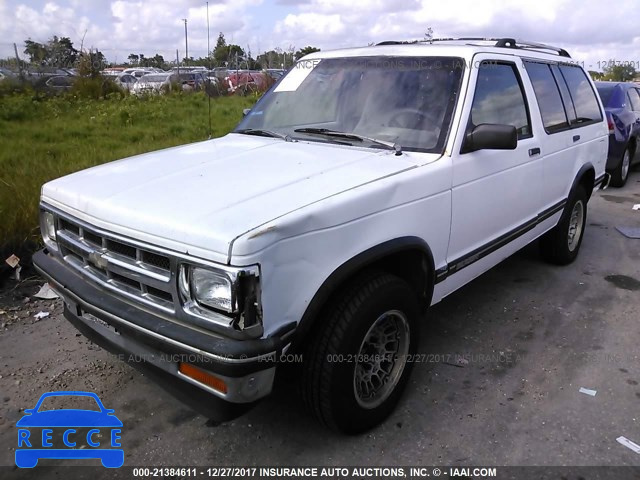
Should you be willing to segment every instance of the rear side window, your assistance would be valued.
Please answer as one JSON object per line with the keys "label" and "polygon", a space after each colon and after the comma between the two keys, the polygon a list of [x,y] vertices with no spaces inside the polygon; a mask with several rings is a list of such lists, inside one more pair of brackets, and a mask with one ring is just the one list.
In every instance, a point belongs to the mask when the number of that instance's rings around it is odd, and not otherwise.
{"label": "rear side window", "polygon": [[600,83],[596,85],[597,90],[602,102],[605,107],[609,106],[612,97],[615,90],[616,84],[604,84]]}
{"label": "rear side window", "polygon": [[631,109],[635,111],[640,111],[640,96],[635,88],[630,88],[628,91],[629,98],[631,102]]}
{"label": "rear side window", "polygon": [[561,65],[559,68],[567,84],[574,106],[577,117],[575,123],[579,125],[598,122],[602,120],[602,114],[597,99],[596,95],[584,71],[580,67],[565,65]]}
{"label": "rear side window", "polygon": [[500,64],[492,62],[483,62],[479,69],[475,92],[470,119],[473,126],[484,124],[504,124],[516,126],[519,138],[531,137],[531,130],[528,112],[522,87],[513,64]]}
{"label": "rear side window", "polygon": [[558,65],[552,64],[551,63],[550,68],[553,74],[556,83],[560,91],[564,106],[570,126],[571,125],[575,124],[577,117],[575,106],[572,100],[571,95],[568,88],[566,83],[561,73]]}
{"label": "rear side window", "polygon": [[551,133],[563,130],[569,128],[569,124],[563,103],[562,97],[555,79],[549,64],[530,62],[526,61],[525,67],[533,86],[538,105],[540,109],[543,123],[546,132]]}

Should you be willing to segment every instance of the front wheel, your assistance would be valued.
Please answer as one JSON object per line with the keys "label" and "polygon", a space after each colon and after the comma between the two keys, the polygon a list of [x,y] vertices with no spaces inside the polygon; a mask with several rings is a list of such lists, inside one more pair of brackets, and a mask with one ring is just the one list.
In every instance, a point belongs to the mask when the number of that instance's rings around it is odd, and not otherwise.
{"label": "front wheel", "polygon": [[569,199],[561,217],[557,225],[543,236],[540,243],[542,255],[548,261],[560,265],[565,265],[574,261],[578,254],[581,244],[586,224],[587,208],[587,196],[584,187],[578,186]]}
{"label": "front wheel", "polygon": [[385,419],[393,410],[399,399],[409,377],[411,364],[410,355],[415,352],[418,336],[419,303],[415,293],[404,280],[383,272],[369,272],[350,284],[329,310],[325,318],[305,356],[303,379],[303,397],[308,407],[321,422],[333,429],[350,434],[356,434],[374,427]]}

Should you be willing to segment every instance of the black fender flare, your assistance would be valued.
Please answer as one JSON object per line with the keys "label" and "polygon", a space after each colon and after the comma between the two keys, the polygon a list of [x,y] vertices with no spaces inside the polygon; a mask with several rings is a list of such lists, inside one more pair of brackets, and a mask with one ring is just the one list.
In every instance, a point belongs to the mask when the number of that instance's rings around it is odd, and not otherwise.
{"label": "black fender flare", "polygon": [[[583,181],[584,176],[590,174],[593,176],[593,183],[592,188],[586,190],[587,198],[588,199],[592,196],[593,189],[596,185],[597,180],[595,176],[595,170],[594,166],[590,163],[585,163],[578,171],[576,174],[569,192],[567,199],[571,198],[576,189]],[[602,178],[604,179],[604,175]]]}
{"label": "black fender flare", "polygon": [[306,337],[314,326],[315,321],[327,302],[342,284],[359,272],[381,260],[395,254],[411,251],[417,251],[423,254],[427,264],[426,269],[424,300],[427,306],[430,304],[433,294],[433,289],[436,282],[434,261],[431,249],[424,239],[413,236],[407,236],[389,240],[363,251],[345,262],[333,271],[324,281],[308,305],[295,331],[295,335],[290,350],[299,351]]}

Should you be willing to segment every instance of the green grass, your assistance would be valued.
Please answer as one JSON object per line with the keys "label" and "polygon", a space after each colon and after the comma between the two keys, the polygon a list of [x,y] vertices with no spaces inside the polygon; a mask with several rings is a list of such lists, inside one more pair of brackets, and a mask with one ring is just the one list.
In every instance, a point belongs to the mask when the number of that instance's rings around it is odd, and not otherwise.
{"label": "green grass", "polygon": [[[99,100],[66,96],[45,99],[39,98],[31,92],[0,96],[0,252],[36,241],[38,237],[38,205],[41,185],[50,180],[72,172],[121,158],[145,152],[206,139],[208,135],[207,98],[204,94],[177,94],[139,98],[114,94],[105,99]],[[211,98],[212,136],[217,137],[228,133],[242,117],[242,110],[252,105],[256,98],[240,97]]]}

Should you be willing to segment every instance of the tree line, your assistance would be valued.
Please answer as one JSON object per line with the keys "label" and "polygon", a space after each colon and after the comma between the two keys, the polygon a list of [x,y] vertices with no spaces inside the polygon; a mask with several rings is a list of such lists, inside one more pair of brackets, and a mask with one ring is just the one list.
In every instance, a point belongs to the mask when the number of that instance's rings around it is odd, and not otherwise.
{"label": "tree line", "polygon": [[[86,72],[94,73],[107,67],[119,66],[152,67],[166,69],[177,64],[175,59],[168,60],[158,53],[153,56],[146,56],[141,53],[130,53],[124,63],[107,62],[103,53],[96,49],[85,50],[81,45],[80,50],[76,49],[69,37],[61,37],[53,36],[48,42],[40,43],[27,38],[23,53],[28,57],[28,64],[33,67],[44,68],[68,68],[79,67]],[[181,65],[213,67],[222,67],[254,69],[273,68],[290,68],[295,61],[308,54],[319,51],[319,48],[308,46],[297,50],[291,46],[286,49],[276,48],[260,54],[254,58],[249,48],[243,49],[240,45],[227,43],[224,33],[220,32],[213,50],[205,57],[196,58],[192,57],[180,59]],[[624,82],[633,80],[639,73],[632,64],[617,64],[613,62],[603,68],[602,72],[588,71],[594,80],[604,80]],[[0,63],[5,65],[15,66],[15,59],[9,58]]]}
{"label": "tree line", "polygon": [[589,71],[589,73],[593,80],[598,80],[622,82],[631,82],[638,76],[638,72],[632,64],[617,64],[612,62],[603,67],[603,72]]}
{"label": "tree line", "polygon": [[[26,56],[25,63],[29,66],[39,68],[77,68],[83,65],[83,70],[89,69],[91,73],[110,67],[122,66],[139,67],[153,67],[166,69],[176,65],[176,59],[165,59],[163,55],[157,53],[152,56],[146,56],[142,53],[130,53],[124,63],[108,62],[104,54],[96,49],[85,50],[82,46],[77,50],[69,37],[63,37],[53,36],[49,41],[42,43],[27,39],[23,52]],[[293,46],[286,49],[276,48],[258,55],[254,58],[249,48],[245,49],[236,44],[228,44],[223,33],[220,31],[214,49],[210,51],[208,56],[196,58],[192,57],[180,59],[180,65],[214,67],[244,68],[249,69],[280,68],[290,68],[295,61],[307,54],[320,51],[319,48],[309,46],[296,50]],[[0,63],[10,66],[14,66],[17,60],[13,58],[8,58]]]}

